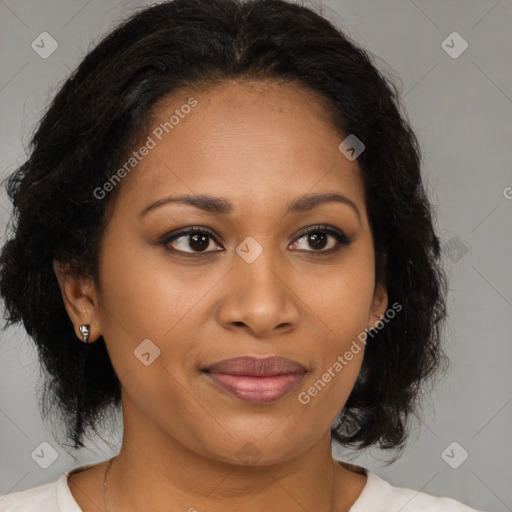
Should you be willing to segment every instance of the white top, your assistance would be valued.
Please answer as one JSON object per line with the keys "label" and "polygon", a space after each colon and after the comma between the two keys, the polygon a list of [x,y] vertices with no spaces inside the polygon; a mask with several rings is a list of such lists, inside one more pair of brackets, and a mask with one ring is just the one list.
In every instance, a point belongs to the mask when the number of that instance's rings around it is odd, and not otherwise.
{"label": "white top", "polygon": [[[421,492],[406,488],[392,486],[373,472],[365,468],[361,468],[367,476],[367,482],[361,494],[348,512],[480,512],[448,497],[438,497]],[[78,469],[77,467],[68,471],[56,481],[36,487],[0,496],[0,512],[82,512],[69,489],[67,482],[67,478],[70,473]],[[88,464],[79,468],[84,469],[95,464]]]}

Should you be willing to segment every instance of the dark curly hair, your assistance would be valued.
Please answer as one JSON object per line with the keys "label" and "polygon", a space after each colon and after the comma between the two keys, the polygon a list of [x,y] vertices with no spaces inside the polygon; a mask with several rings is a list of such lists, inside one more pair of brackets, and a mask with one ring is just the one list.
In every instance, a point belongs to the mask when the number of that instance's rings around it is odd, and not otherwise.
{"label": "dark curly hair", "polygon": [[376,280],[386,286],[390,304],[399,303],[403,309],[368,341],[360,373],[351,394],[332,428],[332,437],[338,444],[360,449],[374,445],[384,449],[403,448],[409,432],[407,421],[419,406],[424,387],[448,362],[441,346],[443,322],[446,316],[446,276],[440,261],[440,242],[433,227],[433,215],[420,174],[420,147],[399,100],[399,88],[374,65],[372,56],[352,42],[344,33],[311,7],[279,0],[174,0],[141,10],[112,30],[84,59],[59,90],[32,137],[29,158],[8,178],[7,191],[13,205],[13,215],[0,258],[0,293],[5,302],[5,327],[21,321],[36,344],[46,377],[43,389],[43,417],[53,408],[67,426],[66,435],[75,449],[84,446],[82,440],[112,406],[120,406],[120,383],[113,369],[102,336],[92,345],[77,342],[73,326],[67,314],[52,264],[54,260],[65,264],[71,272],[92,277],[98,285],[98,249],[109,215],[107,209],[121,189],[121,184],[99,201],[90,191],[102,186],[114,173],[146,129],[155,105],[178,88],[218,84],[233,79],[289,82],[300,85],[326,102],[332,126],[345,135],[354,134],[366,145],[358,160],[364,181],[366,205],[375,246]]}

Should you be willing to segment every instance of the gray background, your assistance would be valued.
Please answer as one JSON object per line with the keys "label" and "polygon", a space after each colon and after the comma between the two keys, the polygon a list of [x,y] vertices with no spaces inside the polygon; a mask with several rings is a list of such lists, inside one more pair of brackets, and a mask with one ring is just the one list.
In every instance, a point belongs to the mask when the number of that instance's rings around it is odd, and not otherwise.
{"label": "gray background", "polygon": [[[422,421],[418,421],[402,458],[389,467],[383,467],[388,455],[375,449],[354,459],[349,451],[336,454],[340,457],[368,467],[392,483],[434,494],[451,496],[481,510],[497,512],[512,510],[511,459],[512,392],[510,367],[512,319],[512,239],[510,235],[512,208],[512,179],[510,146],[512,139],[512,81],[511,77],[512,33],[512,3],[508,0],[390,0],[334,0],[323,2],[323,14],[347,32],[359,44],[383,59],[375,61],[381,69],[394,71],[400,78],[403,102],[423,149],[425,181],[436,211],[450,283],[446,349],[452,361],[449,372],[426,405]],[[5,0],[0,2],[0,136],[2,156],[0,179],[15,169],[23,161],[24,151],[32,129],[63,80],[110,27],[144,2],[103,0]],[[70,467],[106,459],[114,453],[101,441],[78,453],[77,463],[56,442],[48,425],[41,420],[35,391],[40,384],[37,358],[32,345],[22,329],[1,330],[0,363],[2,384],[0,398],[0,495],[55,480]],[[31,47],[31,43],[45,30],[59,43],[56,51],[44,60]],[[47,470],[40,467],[30,456],[43,441],[54,447],[59,456]],[[459,56],[452,59],[440,44],[456,30],[470,46]],[[2,236],[11,210],[4,189],[0,193],[0,225]],[[459,41],[446,41],[456,51],[461,48]],[[469,457],[460,465],[466,451]]]}

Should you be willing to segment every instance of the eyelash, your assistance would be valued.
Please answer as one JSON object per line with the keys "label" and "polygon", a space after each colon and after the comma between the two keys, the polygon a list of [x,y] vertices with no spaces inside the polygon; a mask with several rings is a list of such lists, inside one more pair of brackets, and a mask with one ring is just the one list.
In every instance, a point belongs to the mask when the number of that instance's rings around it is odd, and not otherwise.
{"label": "eyelash", "polygon": [[[308,250],[304,252],[320,255],[325,255],[334,253],[340,250],[343,246],[347,246],[352,243],[352,239],[336,228],[331,227],[327,225],[316,225],[309,227],[298,234],[294,241],[296,241],[312,233],[324,233],[333,236],[338,242],[337,246],[328,250]],[[184,236],[191,236],[196,234],[208,236],[214,240],[219,245],[220,245],[214,232],[207,228],[196,226],[184,228],[169,234],[164,237],[159,244],[166,247],[172,242],[177,239]],[[210,251],[202,251],[190,252],[169,248],[171,251],[187,257],[196,257],[217,252],[216,250]]]}

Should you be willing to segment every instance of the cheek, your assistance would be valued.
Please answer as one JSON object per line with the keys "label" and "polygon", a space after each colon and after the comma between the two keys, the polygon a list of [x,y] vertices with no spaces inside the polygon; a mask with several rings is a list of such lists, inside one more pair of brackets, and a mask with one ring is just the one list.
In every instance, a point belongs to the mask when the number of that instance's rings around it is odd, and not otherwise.
{"label": "cheek", "polygon": [[[127,243],[120,237],[111,236],[102,256],[101,278],[105,292],[101,298],[101,326],[112,363],[118,376],[129,376],[130,380],[123,384],[135,398],[141,389],[152,395],[155,402],[158,397],[171,397],[179,409],[183,387],[189,387],[189,380],[196,370],[195,364],[200,358],[201,336],[200,327],[208,322],[208,310],[204,305],[209,292],[220,279],[218,272],[208,272],[190,266],[185,273],[153,247],[149,250],[138,248],[133,241]],[[154,361],[148,367],[143,364],[143,354],[148,353],[146,360]]]}
{"label": "cheek", "polygon": [[317,366],[306,383],[299,391],[296,398],[297,424],[298,429],[306,429],[302,433],[305,437],[305,443],[314,443],[319,433],[329,430],[343,409],[352,390],[360,370],[364,352],[364,348],[360,349],[359,353],[350,355],[351,360],[340,363],[338,357],[342,358],[345,351],[341,349],[341,345],[346,345],[342,348],[348,348],[350,344],[338,343],[339,350],[332,350],[321,365]]}
{"label": "cheek", "polygon": [[[189,278],[185,281],[185,275],[170,271],[170,266],[161,263],[157,266],[153,260],[136,248],[123,245],[123,239],[111,237],[111,244],[103,252],[100,277],[104,291],[101,298],[101,327],[112,363],[123,387],[123,397],[128,415],[134,407],[164,426],[169,420],[169,410],[177,417],[188,417],[195,402],[191,403],[191,395],[183,391],[188,388],[186,371],[190,370],[190,360],[196,360],[197,345],[190,334],[194,333],[197,322],[197,310],[193,308],[212,285],[204,280],[192,286]],[[179,421],[165,428],[184,429]],[[186,437],[187,433],[182,431],[180,437]],[[115,247],[115,251],[108,248]]]}
{"label": "cheek", "polygon": [[132,240],[125,240],[120,236],[109,238],[110,243],[102,254],[101,278],[105,292],[102,296],[102,305],[105,310],[105,324],[123,337],[127,336],[134,342],[146,338],[163,340],[166,336],[172,336],[172,332],[179,323],[193,312],[193,307],[207,292],[213,279],[204,275],[201,279],[194,279],[194,271],[185,273],[179,270],[164,257],[158,248],[142,249]]}
{"label": "cheek", "polygon": [[336,326],[338,335],[318,341],[316,349],[317,356],[310,375],[298,393],[297,400],[304,409],[304,414],[315,427],[313,431],[329,427],[342,410],[353,388],[359,373],[364,355],[365,345],[357,336],[364,331],[364,321],[358,325],[355,319],[348,317],[348,321]]}
{"label": "cheek", "polygon": [[[352,390],[360,370],[364,354],[365,345],[363,336],[368,324],[375,283],[374,278],[373,256],[370,245],[363,250],[355,251],[336,267],[335,272],[331,266],[328,280],[317,274],[313,280],[308,279],[303,291],[307,291],[307,303],[319,330],[323,335],[316,337],[315,364],[308,380],[301,389],[302,394],[298,398],[305,408],[311,408],[309,413],[313,422],[332,421],[339,414]],[[314,282],[323,286],[313,286]]]}
{"label": "cheek", "polygon": [[[374,275],[373,256],[366,248],[349,253],[334,266],[325,267],[317,270],[315,274],[304,272],[307,277],[302,286],[302,294],[309,309],[328,330],[330,334],[342,344],[343,340],[355,337],[367,327],[371,308],[375,284]],[[337,349],[343,348],[338,345]]]}

